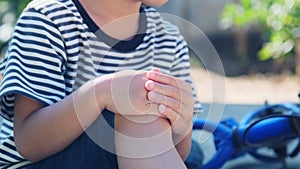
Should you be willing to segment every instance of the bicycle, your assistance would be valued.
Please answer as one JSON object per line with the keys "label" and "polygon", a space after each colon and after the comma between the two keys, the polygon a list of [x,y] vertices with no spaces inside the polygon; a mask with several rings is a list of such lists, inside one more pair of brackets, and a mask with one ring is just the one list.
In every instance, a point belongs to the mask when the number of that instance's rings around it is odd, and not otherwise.
{"label": "bicycle", "polygon": [[[194,120],[193,130],[203,130],[212,133],[214,137],[214,141],[216,152],[212,158],[205,164],[198,169],[220,169],[227,161],[249,154],[256,159],[265,162],[282,162],[285,164],[286,159],[296,157],[300,151],[300,106],[292,103],[282,103],[271,105],[266,104],[263,107],[253,112],[251,112],[238,123],[232,118],[226,119],[218,123],[197,119]],[[267,148],[273,150],[274,154],[271,155],[258,151],[262,148]],[[299,142],[298,143],[291,152],[288,152],[288,147],[294,140]],[[298,96],[300,99],[300,94]]]}

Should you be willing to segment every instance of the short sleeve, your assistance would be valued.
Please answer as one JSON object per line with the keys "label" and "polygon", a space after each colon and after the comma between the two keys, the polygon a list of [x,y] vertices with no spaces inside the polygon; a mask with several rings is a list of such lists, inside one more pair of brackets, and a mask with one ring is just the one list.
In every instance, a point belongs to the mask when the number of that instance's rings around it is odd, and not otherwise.
{"label": "short sleeve", "polygon": [[1,115],[8,119],[13,119],[14,95],[18,94],[26,96],[45,105],[50,105],[64,98],[65,96],[65,81],[63,76],[65,59],[64,53],[64,45],[62,37],[58,29],[48,17],[35,9],[28,9],[23,12],[16,25],[15,30],[8,49],[1,63],[0,68],[2,75],[2,83],[0,89],[0,97]]}
{"label": "short sleeve", "polygon": [[196,114],[202,112],[202,108],[198,98],[196,90],[195,85],[194,85],[190,75],[191,70],[190,69],[190,63],[189,52],[187,44],[185,40],[182,35],[179,35],[177,39],[175,53],[175,58],[172,65],[171,74],[175,77],[182,79],[187,82],[191,84],[193,92],[194,102],[194,114]]}

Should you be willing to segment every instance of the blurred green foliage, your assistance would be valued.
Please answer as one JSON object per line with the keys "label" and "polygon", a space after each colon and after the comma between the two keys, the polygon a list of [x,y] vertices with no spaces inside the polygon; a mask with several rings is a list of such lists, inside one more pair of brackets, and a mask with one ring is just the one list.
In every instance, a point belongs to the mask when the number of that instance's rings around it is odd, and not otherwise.
{"label": "blurred green foliage", "polygon": [[10,38],[14,28],[17,18],[18,18],[22,11],[31,0],[0,0],[0,49],[7,44]]}
{"label": "blurred green foliage", "polygon": [[259,52],[258,55],[261,60],[266,60],[272,58],[276,59],[279,58],[285,58],[289,56],[294,55],[295,51],[295,46],[296,40],[300,38],[300,0],[239,0],[238,4],[233,2],[226,5],[222,14],[221,15],[221,25],[225,28],[250,28],[254,25],[259,27],[267,36],[267,41]]}

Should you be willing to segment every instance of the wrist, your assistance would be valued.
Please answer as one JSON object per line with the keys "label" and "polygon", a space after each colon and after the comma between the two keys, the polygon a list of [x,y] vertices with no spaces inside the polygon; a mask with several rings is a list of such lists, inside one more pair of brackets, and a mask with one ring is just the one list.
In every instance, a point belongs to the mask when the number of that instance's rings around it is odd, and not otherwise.
{"label": "wrist", "polygon": [[96,85],[95,80],[90,80],[73,92],[72,97],[72,98],[74,109],[81,126],[82,126],[83,130],[86,130],[95,120],[103,110],[103,104],[98,100],[101,100],[101,95],[98,94]]}
{"label": "wrist", "polygon": [[187,137],[191,137],[193,122],[191,119],[188,123],[187,121],[185,128],[180,132],[174,133],[174,131],[172,135],[174,143],[178,143]]}
{"label": "wrist", "polygon": [[111,102],[112,98],[111,97],[110,90],[111,92],[111,78],[109,78],[109,75],[104,75],[102,76],[97,78],[93,80],[93,90],[94,96],[96,100],[98,107],[99,110],[102,111],[108,107]]}

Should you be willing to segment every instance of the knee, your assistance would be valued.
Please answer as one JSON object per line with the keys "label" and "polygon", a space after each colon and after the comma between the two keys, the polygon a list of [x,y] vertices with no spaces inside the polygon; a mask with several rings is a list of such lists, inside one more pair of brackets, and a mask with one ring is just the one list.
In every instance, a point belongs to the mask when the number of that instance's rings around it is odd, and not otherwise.
{"label": "knee", "polygon": [[141,116],[127,116],[115,115],[115,129],[119,132],[130,137],[144,138],[149,137],[154,137],[154,136],[162,134],[162,133],[171,135],[171,127],[169,122],[165,119],[160,117],[147,115]]}
{"label": "knee", "polygon": [[165,119],[152,116],[128,117],[124,117],[116,114],[115,119],[115,127],[116,131],[115,133],[116,153],[121,156],[136,158],[144,158],[158,155],[166,152],[174,148],[172,137],[171,127],[168,121]]}

